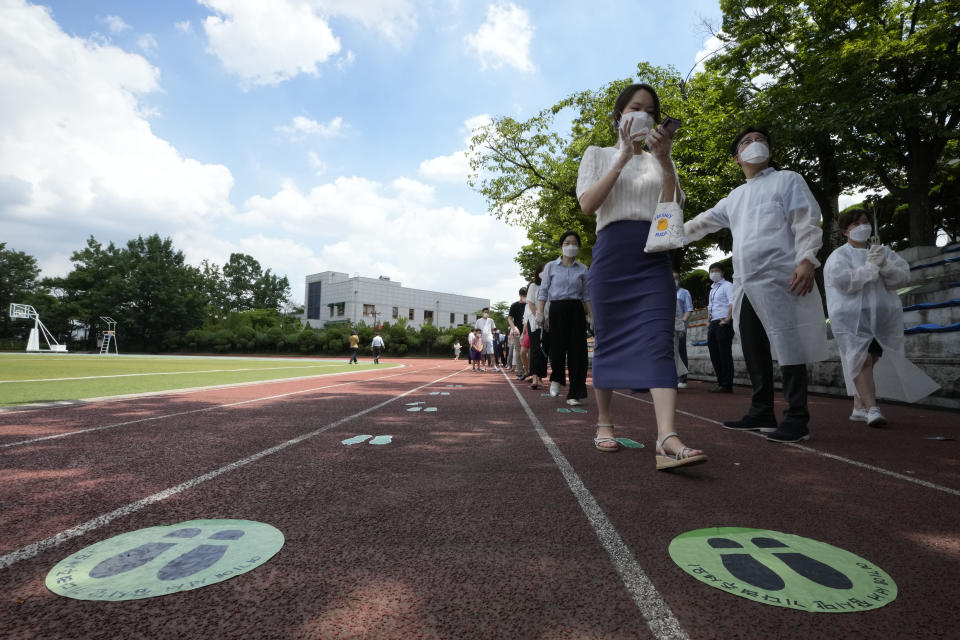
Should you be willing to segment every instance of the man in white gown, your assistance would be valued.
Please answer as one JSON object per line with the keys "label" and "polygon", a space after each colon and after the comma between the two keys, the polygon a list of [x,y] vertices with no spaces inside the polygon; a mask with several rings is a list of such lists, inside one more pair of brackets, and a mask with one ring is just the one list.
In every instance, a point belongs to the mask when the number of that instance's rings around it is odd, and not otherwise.
{"label": "man in white gown", "polygon": [[[734,316],[753,390],[751,406],[742,419],[724,422],[726,429],[759,430],[774,442],[796,442],[809,439],[806,364],[824,360],[828,357],[825,320],[821,297],[814,281],[814,271],[820,264],[816,256],[822,245],[819,207],[803,178],[795,172],[777,170],[770,166],[770,134],[761,127],[750,127],[736,136],[730,150],[748,180],[714,206],[684,224],[684,236],[689,242],[723,228],[729,228],[733,236],[734,292]],[[778,424],[774,411],[773,358],[780,364],[787,408]]]}

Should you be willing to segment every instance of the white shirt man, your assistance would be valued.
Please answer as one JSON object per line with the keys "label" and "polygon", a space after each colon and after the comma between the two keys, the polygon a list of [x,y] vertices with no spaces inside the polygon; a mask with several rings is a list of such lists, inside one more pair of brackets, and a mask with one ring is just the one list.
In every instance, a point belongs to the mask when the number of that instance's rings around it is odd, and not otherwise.
{"label": "white shirt man", "polygon": [[[484,308],[481,316],[475,323],[475,329],[481,329],[483,345],[483,356],[485,361],[492,367],[494,371],[499,371],[494,362],[493,363],[494,347],[493,329],[495,326],[494,320],[489,317],[489,310]],[[483,367],[484,372],[487,369]]]}

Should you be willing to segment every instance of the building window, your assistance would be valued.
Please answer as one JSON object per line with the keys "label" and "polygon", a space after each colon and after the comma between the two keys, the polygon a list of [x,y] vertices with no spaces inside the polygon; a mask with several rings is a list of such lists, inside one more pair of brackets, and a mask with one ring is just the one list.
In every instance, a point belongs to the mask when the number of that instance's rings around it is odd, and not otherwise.
{"label": "building window", "polygon": [[463,324],[466,325],[468,324],[468,314],[464,314],[463,317]]}
{"label": "building window", "polygon": [[345,304],[346,303],[342,302],[335,305],[337,313],[335,314],[338,316],[344,316],[345,314]]}
{"label": "building window", "polygon": [[320,303],[322,282],[308,283],[307,306],[307,318],[319,320],[321,315],[321,305]]}
{"label": "building window", "polygon": [[334,304],[330,304],[328,305],[329,309],[329,314],[331,318],[334,317],[335,311],[335,306]]}
{"label": "building window", "polygon": [[393,307],[392,310],[392,318],[396,320],[399,316],[399,308],[397,307]]}
{"label": "building window", "polygon": [[424,310],[424,323],[429,324],[433,324],[434,314],[433,310]]}
{"label": "building window", "polygon": [[410,310],[409,308],[409,315],[408,313],[409,320],[414,320],[415,318],[415,310],[411,308]]}
{"label": "building window", "polygon": [[455,313],[451,312],[450,315],[450,321],[449,321],[451,326],[455,324]]}
{"label": "building window", "polygon": [[375,305],[363,304],[363,316],[375,316],[376,312]]}

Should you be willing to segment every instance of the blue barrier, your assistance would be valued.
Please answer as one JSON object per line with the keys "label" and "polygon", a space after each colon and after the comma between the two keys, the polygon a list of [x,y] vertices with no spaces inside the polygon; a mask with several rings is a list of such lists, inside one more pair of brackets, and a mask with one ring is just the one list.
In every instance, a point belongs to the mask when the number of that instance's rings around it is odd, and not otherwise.
{"label": "blue barrier", "polygon": [[960,306],[960,299],[955,299],[947,301],[939,302],[920,303],[908,306],[903,308],[903,311],[909,311],[927,309],[932,309],[957,306]]}
{"label": "blue barrier", "polygon": [[904,334],[936,333],[960,331],[960,323],[954,323],[954,324],[943,326],[935,324],[925,324],[905,329]]}
{"label": "blue barrier", "polygon": [[914,266],[910,268],[911,271],[931,267],[938,266],[949,263],[960,261],[960,257],[953,257],[930,263],[918,265]]}

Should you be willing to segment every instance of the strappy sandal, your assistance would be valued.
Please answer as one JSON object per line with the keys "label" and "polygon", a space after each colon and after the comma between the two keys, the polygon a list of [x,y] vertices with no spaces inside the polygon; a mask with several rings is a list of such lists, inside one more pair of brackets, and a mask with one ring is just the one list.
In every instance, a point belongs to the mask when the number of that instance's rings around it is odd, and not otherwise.
{"label": "strappy sandal", "polygon": [[[594,439],[595,448],[600,451],[605,452],[618,452],[621,446],[619,442],[614,437],[600,437],[597,435]],[[599,427],[610,427],[612,431],[614,424],[597,424],[597,434],[599,434]],[[601,443],[613,443],[614,446],[601,446]]]}
{"label": "strappy sandal", "polygon": [[679,452],[672,454],[666,453],[663,444],[670,438],[680,438],[676,432],[671,432],[665,436],[662,440],[658,440],[656,446],[656,470],[668,470],[684,466],[691,466],[701,464],[709,460],[705,454],[693,455],[689,453],[695,450],[690,447],[684,446]]}

